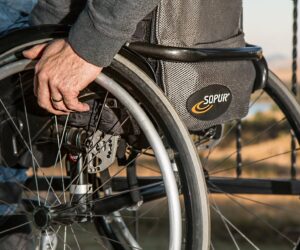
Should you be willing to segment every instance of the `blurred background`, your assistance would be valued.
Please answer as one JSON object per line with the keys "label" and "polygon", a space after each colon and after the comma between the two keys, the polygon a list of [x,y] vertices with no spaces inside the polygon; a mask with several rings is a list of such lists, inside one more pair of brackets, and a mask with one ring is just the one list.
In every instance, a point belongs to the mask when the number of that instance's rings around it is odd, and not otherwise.
{"label": "blurred background", "polygon": [[[264,54],[267,59],[270,68],[276,72],[280,77],[280,78],[285,80],[287,83],[291,81],[292,46],[292,35],[293,13],[293,0],[244,0],[244,29],[247,42],[260,45],[263,48]],[[298,44],[298,49],[300,48],[300,44]],[[300,33],[298,29],[298,36]]]}
{"label": "blurred background", "polygon": [[[278,250],[293,249],[300,236],[300,218],[299,213],[300,203],[299,196],[263,195],[234,195],[225,193],[209,195],[211,203],[212,235],[212,249],[228,250],[235,249],[251,249]],[[242,122],[242,157],[243,163],[242,178],[254,178],[263,179],[274,178],[278,179],[282,178],[291,179],[291,154],[290,149],[291,141],[290,130],[282,113],[267,95],[258,91],[253,97],[249,114]],[[293,0],[244,0],[244,30],[247,42],[258,45],[262,47],[270,69],[276,73],[285,83],[291,89],[292,69],[292,43],[293,21]],[[236,177],[236,134],[235,125],[229,124],[224,128],[226,139],[213,149],[205,150],[200,150],[200,155],[204,168],[214,177]],[[150,212],[147,207],[140,211],[141,219],[147,222],[147,217],[159,217],[161,224],[154,221],[153,225],[146,223],[139,225],[141,231],[154,232],[156,236],[152,238],[146,234],[146,249],[166,249],[162,242],[167,236],[163,235],[163,229],[168,224],[164,219],[166,212],[161,210],[163,200],[158,202]],[[91,234],[81,232],[80,240],[87,244],[88,249],[100,249],[96,242],[91,240]],[[44,169],[45,173],[51,175],[56,174],[60,176],[60,172],[54,172],[50,169]],[[296,177],[300,178],[300,169],[299,160],[297,160],[297,170]],[[76,247],[75,242],[68,242],[72,247]],[[299,150],[296,155],[300,158]],[[132,225],[131,231],[136,230]],[[140,162],[147,162],[147,158]],[[300,41],[297,49],[300,49]],[[299,144],[295,145],[299,149]],[[71,234],[68,239],[72,238]]]}
{"label": "blurred background", "polygon": [[[213,249],[295,249],[294,244],[299,240],[300,232],[300,222],[298,214],[300,202],[299,196],[241,195],[215,194],[210,196],[211,203],[215,208],[211,209],[212,221],[212,237]],[[284,178],[290,179],[291,161],[290,147],[291,143],[289,128],[285,122],[281,122],[283,118],[282,114],[267,95],[263,94],[256,103],[252,106],[248,115],[243,121],[242,129],[243,133],[242,138],[242,155],[244,168],[242,177],[247,178],[254,178],[267,179],[272,177],[277,179]],[[247,43],[258,45],[262,47],[270,69],[278,75],[290,89],[292,78],[292,49],[293,17],[293,0],[244,0],[244,30]],[[221,168],[221,172],[215,171],[215,175],[236,177],[235,168],[230,171],[222,172],[222,168],[234,166],[236,157],[235,132],[228,134],[227,141],[206,155],[210,155],[206,168],[213,173],[216,167]],[[225,217],[231,222],[223,222]],[[296,165],[299,170],[299,161],[297,160]],[[296,157],[300,157],[299,150]],[[201,159],[206,158],[204,153]],[[299,143],[295,146],[299,149]],[[295,174],[299,179],[299,173]],[[223,213],[224,219],[219,213]],[[300,63],[299,58],[296,62]]]}

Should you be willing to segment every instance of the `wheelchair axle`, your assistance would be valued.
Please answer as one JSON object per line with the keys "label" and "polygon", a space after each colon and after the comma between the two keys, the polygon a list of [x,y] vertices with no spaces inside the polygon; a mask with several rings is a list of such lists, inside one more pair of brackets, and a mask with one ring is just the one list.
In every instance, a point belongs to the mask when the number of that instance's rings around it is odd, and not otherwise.
{"label": "wheelchair axle", "polygon": [[92,218],[92,213],[87,212],[86,206],[82,205],[63,204],[53,208],[49,208],[45,206],[40,206],[35,208],[33,212],[33,221],[36,227],[41,230],[45,230],[54,225],[70,225],[74,223],[80,223],[88,221]]}

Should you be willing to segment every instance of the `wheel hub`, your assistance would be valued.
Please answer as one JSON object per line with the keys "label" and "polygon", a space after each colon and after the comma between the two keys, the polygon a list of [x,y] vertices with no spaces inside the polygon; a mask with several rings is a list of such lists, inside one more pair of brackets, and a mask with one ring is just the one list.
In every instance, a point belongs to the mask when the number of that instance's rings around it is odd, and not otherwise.
{"label": "wheel hub", "polygon": [[91,216],[89,209],[86,205],[67,204],[63,204],[56,207],[50,208],[44,206],[40,206],[36,208],[33,212],[33,221],[36,227],[40,229],[40,230],[44,230],[48,228],[52,225],[70,225],[75,222],[79,223],[87,221]]}
{"label": "wheel hub", "polygon": [[46,229],[50,226],[51,218],[50,212],[48,208],[44,207],[37,207],[33,213],[33,220],[36,227],[42,230],[44,230]]}

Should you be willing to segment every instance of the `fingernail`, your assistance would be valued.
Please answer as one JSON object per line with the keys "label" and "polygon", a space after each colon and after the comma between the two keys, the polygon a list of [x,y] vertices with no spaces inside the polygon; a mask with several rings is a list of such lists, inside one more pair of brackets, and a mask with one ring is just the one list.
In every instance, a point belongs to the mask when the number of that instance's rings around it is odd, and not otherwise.
{"label": "fingernail", "polygon": [[90,106],[89,105],[85,105],[85,110],[86,112],[90,110]]}

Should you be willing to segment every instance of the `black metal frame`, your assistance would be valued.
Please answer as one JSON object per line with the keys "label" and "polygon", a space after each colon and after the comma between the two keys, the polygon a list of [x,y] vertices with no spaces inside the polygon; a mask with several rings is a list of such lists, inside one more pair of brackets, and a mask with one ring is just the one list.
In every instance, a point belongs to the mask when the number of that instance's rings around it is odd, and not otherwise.
{"label": "black metal frame", "polygon": [[[271,179],[227,178],[216,177],[207,179],[207,185],[210,193],[215,194],[249,194],[272,195],[294,195],[299,196],[300,192],[300,180],[282,179]],[[112,180],[112,188],[115,193],[113,196],[93,202],[93,213],[101,215],[109,214],[110,212],[134,205],[130,193],[127,180],[125,177],[114,177]],[[148,202],[162,198],[165,196],[165,191],[163,181],[161,177],[143,177],[138,179],[140,187],[140,193],[144,202]],[[52,188],[57,191],[63,191],[62,181],[61,177],[53,177]],[[39,191],[48,191],[48,182],[43,178],[38,176],[37,182],[38,180]],[[26,181],[25,186],[30,190],[36,190],[35,178],[31,177]],[[23,199],[23,203],[26,207],[27,211],[31,211],[34,209],[33,204],[34,200]],[[64,186],[68,186],[70,182],[70,177],[64,177]]]}
{"label": "black metal frame", "polygon": [[144,56],[144,57],[158,60],[178,62],[193,63],[197,63],[207,61],[226,61],[249,60],[253,62],[256,72],[256,76],[253,91],[264,88],[268,77],[268,68],[266,60],[263,56],[263,52],[261,47],[254,45],[247,44],[247,47],[233,48],[198,48],[178,47],[166,46],[141,42],[136,42],[132,43],[128,43],[126,47],[140,55]]}
{"label": "black metal frame", "polygon": [[[241,194],[284,195],[300,195],[300,180],[282,179],[265,179],[249,178],[214,177],[207,179],[207,185],[211,193],[218,193]],[[163,183],[161,177],[146,177],[142,178],[138,178],[139,185],[144,188],[142,192],[145,201],[150,201],[158,197],[163,197],[164,193]],[[114,192],[123,192],[129,189],[126,177],[114,177],[112,180],[112,187]],[[53,188],[58,191],[63,191],[62,178],[60,177],[54,177],[52,184]],[[48,191],[48,182],[43,178],[39,176],[38,181],[39,191]],[[35,180],[32,176],[26,181],[25,186],[31,190],[36,190]],[[70,182],[70,177],[64,177],[64,185],[67,186]],[[156,189],[157,193],[152,191]],[[128,191],[128,196],[131,196]]]}

